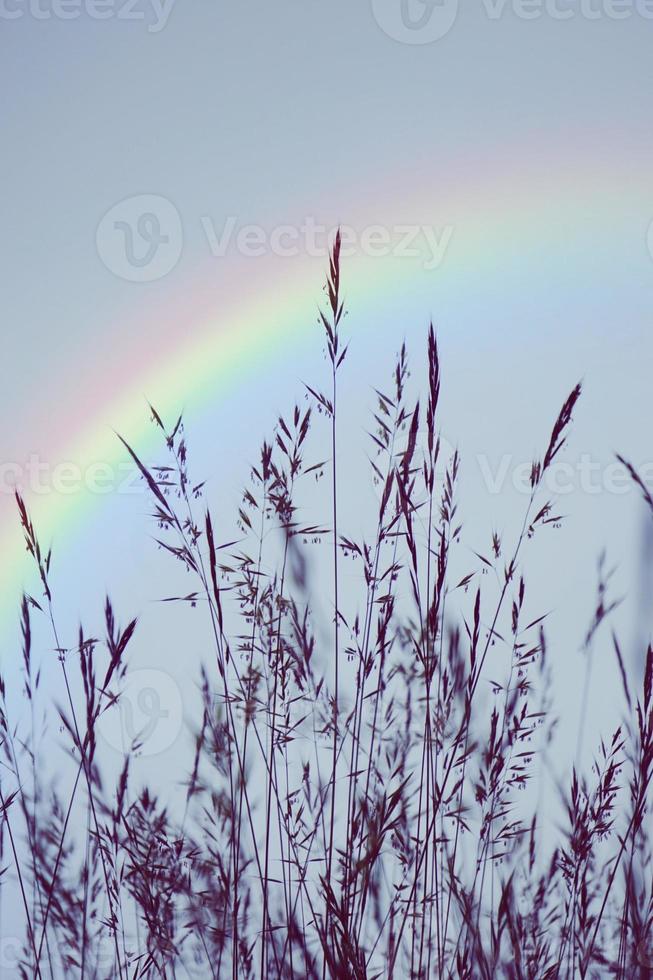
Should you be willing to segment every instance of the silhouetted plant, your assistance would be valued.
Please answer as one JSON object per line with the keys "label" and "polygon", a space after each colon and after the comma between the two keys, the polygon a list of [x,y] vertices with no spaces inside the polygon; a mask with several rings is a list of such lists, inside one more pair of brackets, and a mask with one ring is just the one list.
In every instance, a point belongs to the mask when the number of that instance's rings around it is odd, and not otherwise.
{"label": "silhouetted plant", "polygon": [[[476,553],[467,575],[453,577],[452,555],[461,549],[462,522],[457,503],[460,457],[444,450],[439,433],[441,370],[435,330],[427,331],[425,409],[409,397],[408,351],[401,346],[388,389],[375,391],[369,476],[379,493],[370,539],[341,533],[338,500],[359,492],[338,462],[338,382],[347,351],[338,236],[333,248],[326,287],[327,309],[320,317],[329,368],[329,393],[307,386],[308,403],[279,418],[252,471],[232,529],[214,517],[190,471],[182,417],[170,428],[152,407],[167,460],[149,466],[122,440],[149,490],[160,549],[183,565],[193,583],[179,601],[211,637],[213,661],[194,665],[202,700],[186,771],[167,774],[187,788],[181,813],[170,807],[158,788],[132,784],[138,736],[127,747],[116,785],[106,784],[97,733],[99,720],[120,701],[136,620],[121,629],[107,598],[102,641],[81,630],[68,647],[58,638],[56,584],[24,501],[17,496],[20,521],[38,578],[40,597],[24,596],[21,610],[24,695],[30,707],[28,720],[12,721],[12,702],[0,677],[2,892],[18,895],[24,928],[19,976],[44,978],[183,977],[491,978],[649,977],[653,958],[653,879],[648,809],[653,763],[653,651],[648,648],[642,692],[633,693],[617,639],[613,639],[624,696],[624,722],[599,748],[591,774],[572,771],[561,799],[565,825],[544,827],[527,787],[536,757],[551,745],[554,722],[545,616],[532,602],[523,560],[529,540],[560,519],[544,493],[544,476],[565,446],[581,386],[574,388],[556,418],[544,452],[531,466],[530,492],[510,543],[492,533],[486,554]],[[65,780],[51,778],[45,760],[47,712],[32,640],[32,616],[45,617],[61,667],[64,707],[53,704],[70,771]],[[583,649],[613,610],[601,564],[596,612]],[[328,473],[324,521],[311,515]],[[622,460],[653,511],[653,499],[633,466]],[[325,574],[311,558],[326,547]]]}

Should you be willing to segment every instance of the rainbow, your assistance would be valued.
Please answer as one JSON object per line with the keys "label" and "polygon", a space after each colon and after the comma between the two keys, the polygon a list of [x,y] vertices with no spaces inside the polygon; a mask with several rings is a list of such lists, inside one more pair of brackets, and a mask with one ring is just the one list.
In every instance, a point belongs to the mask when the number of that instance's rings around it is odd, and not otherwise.
{"label": "rainbow", "polygon": [[[358,255],[346,265],[348,301],[357,330],[376,319],[393,293],[415,290],[428,302],[416,327],[423,328],[427,318],[446,302],[452,306],[471,284],[486,281],[514,262],[516,285],[530,261],[531,287],[549,287],[548,273],[556,269],[554,288],[573,290],[579,266],[589,269],[596,242],[595,220],[600,215],[612,232],[627,212],[641,219],[641,249],[645,250],[646,226],[651,217],[644,191],[647,180],[644,162],[640,174],[624,161],[621,175],[615,161],[599,163],[593,154],[574,153],[571,159],[534,163],[520,172],[501,164],[480,181],[462,167],[444,183],[394,201],[390,188],[407,182],[391,181],[376,193],[379,200],[393,202],[384,208],[360,207],[338,209],[344,221],[355,227],[382,222],[369,220],[370,214],[397,215],[402,221],[453,225],[453,236],[442,267],[427,273],[417,264],[390,258],[381,261]],[[200,308],[187,298],[196,292],[196,283],[187,283],[173,306],[140,311],[147,321],[156,325],[156,344],[146,343],[130,353],[129,368],[108,365],[106,376],[80,393],[80,403],[94,405],[90,414],[81,414],[75,404],[63,405],[53,428],[58,434],[50,458],[85,463],[100,460],[117,466],[126,456],[114,432],[119,431],[143,454],[157,436],[148,416],[147,398],[166,419],[176,416],[192,394],[194,410],[213,411],[228,390],[261,371],[292,347],[315,343],[315,321],[325,260],[299,258],[268,263],[242,258],[234,261],[237,268],[216,309],[215,300]],[[12,500],[5,495],[0,512],[0,628],[16,615],[16,604],[24,581],[28,581],[28,563]],[[51,494],[26,499],[43,540],[74,534],[102,503],[102,496]],[[562,271],[555,261],[562,234],[569,251],[569,234],[576,235],[572,247],[578,262]],[[216,271],[215,261],[199,272],[198,281]]]}

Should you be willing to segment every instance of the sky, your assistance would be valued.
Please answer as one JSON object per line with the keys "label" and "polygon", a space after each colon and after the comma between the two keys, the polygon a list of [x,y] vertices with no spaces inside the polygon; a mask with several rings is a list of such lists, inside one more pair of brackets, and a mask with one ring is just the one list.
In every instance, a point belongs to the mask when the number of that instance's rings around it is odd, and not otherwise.
{"label": "sky", "polygon": [[[149,504],[114,433],[118,431],[151,462],[160,460],[147,400],[171,422],[183,411],[193,466],[217,515],[220,540],[231,539],[240,489],[278,414],[304,398],[303,382],[319,385],[327,374],[317,322],[330,233],[341,224],[347,245],[343,268],[351,350],[341,384],[346,425],[340,451],[350,474],[342,489],[344,519],[353,534],[362,527],[360,481],[374,388],[386,383],[402,340],[409,345],[416,379],[423,368],[428,323],[437,325],[443,369],[441,426],[447,445],[462,452],[463,543],[469,555],[489,547],[491,529],[515,536],[524,498],[519,469],[544,447],[559,407],[578,379],[585,385],[560,477],[564,524],[528,557],[535,587],[551,616],[559,684],[559,707],[576,717],[584,668],[580,647],[593,610],[597,561],[604,547],[623,606],[617,615],[634,661],[650,620],[650,581],[644,568],[650,534],[639,498],[614,467],[614,451],[625,453],[653,483],[650,417],[651,311],[653,307],[653,144],[649,103],[653,6],[643,0],[483,0],[458,5],[407,0],[228,2],[221,0],[0,0],[0,81],[3,90],[0,222],[3,357],[0,393],[0,661],[9,675],[20,662],[17,598],[38,588],[22,545],[11,491],[20,486],[44,542],[52,542],[56,616],[71,643],[79,620],[98,630],[104,596],[109,591],[123,620],[139,615],[134,710],[142,687],[159,686],[171,724],[150,746],[163,774],[194,702],[189,679],[206,639],[178,613],[156,603],[172,591],[177,575],[153,544]],[[591,681],[591,726],[620,712],[606,650]],[[52,651],[46,630],[36,635],[44,657]]]}

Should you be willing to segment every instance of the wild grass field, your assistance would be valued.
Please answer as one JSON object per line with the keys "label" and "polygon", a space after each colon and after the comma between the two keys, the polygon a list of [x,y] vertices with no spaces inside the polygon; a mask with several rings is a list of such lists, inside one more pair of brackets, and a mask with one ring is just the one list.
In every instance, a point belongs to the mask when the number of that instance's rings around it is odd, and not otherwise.
{"label": "wild grass field", "polygon": [[[592,767],[555,772],[560,819],[549,820],[532,785],[541,779],[557,720],[546,612],[530,592],[526,561],[536,561],[537,541],[562,519],[544,479],[564,451],[582,389],[574,388],[562,406],[553,404],[530,475],[530,493],[503,540],[488,526],[487,547],[462,579],[451,570],[465,517],[457,507],[460,459],[440,443],[440,360],[433,326],[412,363],[402,345],[391,379],[379,380],[369,438],[369,475],[379,500],[371,537],[359,540],[342,522],[339,503],[358,492],[338,462],[340,433],[353,421],[342,417],[338,398],[346,354],[339,237],[333,247],[316,341],[326,345],[326,377],[296,392],[297,404],[271,426],[236,514],[215,516],[190,459],[182,419],[166,421],[151,409],[165,459],[143,460],[123,441],[147,488],[161,560],[179,562],[187,572],[188,590],[173,598],[210,636],[211,658],[187,666],[201,692],[202,710],[187,721],[193,744],[184,770],[168,776],[185,787],[183,811],[171,810],[160,785],[148,787],[132,775],[140,735],[127,747],[117,781],[108,779],[98,729],[107,713],[116,712],[130,669],[130,645],[137,629],[106,601],[104,622],[73,637],[60,635],[56,611],[63,603],[47,550],[20,495],[17,510],[33,565],[34,586],[21,602],[23,678],[17,690],[0,680],[1,932],[10,909],[22,924],[15,976],[44,979],[245,978],[512,978],[522,980],[653,976],[653,883],[650,796],[653,759],[653,649],[642,650],[643,679],[631,677],[618,635],[612,637],[615,690],[622,703],[623,722],[594,747]],[[31,635],[35,616],[48,625],[50,657],[59,661],[58,695],[44,689]],[[588,647],[599,630],[610,633],[613,604],[600,577],[594,618],[578,627]],[[54,773],[46,757],[60,741],[68,774]],[[634,467],[622,459],[652,513],[653,500]],[[307,483],[322,511],[305,508]],[[318,543],[321,573],[306,555]],[[409,369],[422,394],[412,399]],[[327,632],[315,625],[326,609]]]}

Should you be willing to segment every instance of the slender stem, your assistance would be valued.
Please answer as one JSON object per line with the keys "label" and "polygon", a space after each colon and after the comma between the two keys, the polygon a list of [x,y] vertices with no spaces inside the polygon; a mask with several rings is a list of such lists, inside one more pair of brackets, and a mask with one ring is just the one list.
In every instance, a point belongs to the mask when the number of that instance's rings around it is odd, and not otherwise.
{"label": "slender stem", "polygon": [[41,978],[41,974],[39,962],[39,957],[37,953],[30,912],[21,869],[18,857],[13,833],[8,811],[9,807],[0,787],[0,802],[6,825],[18,878],[22,900],[25,912],[28,932],[31,949],[34,956],[34,966],[37,978]]}
{"label": "slender stem", "polygon": [[[338,536],[337,503],[337,404],[336,364],[334,360],[332,374],[332,420],[331,430],[332,452],[332,509],[333,531],[333,579],[334,601],[334,682],[333,705],[333,730],[330,822],[326,880],[330,888],[332,881],[332,862],[333,858],[337,776],[338,743],[339,691],[339,623]],[[329,920],[327,915],[327,926]]]}

